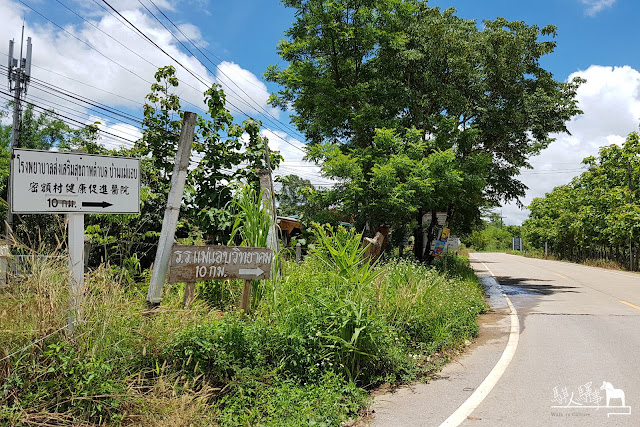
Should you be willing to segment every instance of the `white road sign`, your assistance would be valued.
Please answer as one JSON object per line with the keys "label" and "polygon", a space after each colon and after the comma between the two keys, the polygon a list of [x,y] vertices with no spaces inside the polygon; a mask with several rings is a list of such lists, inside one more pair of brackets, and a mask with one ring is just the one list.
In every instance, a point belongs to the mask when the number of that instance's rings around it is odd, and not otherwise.
{"label": "white road sign", "polygon": [[105,214],[128,213],[138,214],[140,209],[140,159],[110,156],[94,155],[83,153],[67,153],[20,149],[13,149],[11,174],[12,190],[11,210],[17,214],[86,213],[101,213]]}

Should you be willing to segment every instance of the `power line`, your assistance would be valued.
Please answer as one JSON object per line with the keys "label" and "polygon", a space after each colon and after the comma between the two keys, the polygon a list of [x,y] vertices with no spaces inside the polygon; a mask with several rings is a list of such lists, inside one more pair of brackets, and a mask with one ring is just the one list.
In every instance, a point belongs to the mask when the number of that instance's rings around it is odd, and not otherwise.
{"label": "power line", "polygon": [[[87,42],[81,39],[65,29],[26,3],[22,0],[17,0],[22,4],[49,22],[69,35],[87,46],[109,61],[126,71],[134,75],[151,86],[152,83],[133,71],[114,60],[110,58]],[[201,83],[208,87],[206,82],[192,71],[186,67],[179,61],[178,61],[139,29],[105,0],[102,1],[149,42],[184,69]],[[290,145],[303,152],[305,152],[305,150],[293,144],[282,137],[274,133],[275,136]],[[226,102],[243,114],[248,116],[246,113],[229,101]],[[206,111],[202,108],[197,106],[186,100],[183,100],[187,103],[202,111]],[[195,90],[198,90],[186,83],[185,84]]]}
{"label": "power line", "polygon": [[[74,100],[82,102],[96,108],[115,115],[132,122],[142,124],[142,120],[134,115],[119,109],[112,107],[100,102],[60,87],[51,83],[32,77],[31,81],[35,84],[56,92]],[[6,74],[5,67],[0,65],[0,71]],[[48,92],[46,92],[54,96],[59,97],[59,95]],[[76,102],[69,100],[69,102],[79,105],[81,105]]]}
{"label": "power line", "polygon": [[137,52],[131,49],[127,46],[91,22],[63,3],[59,0],[54,0],[65,8],[96,29],[135,55],[144,61],[156,68],[158,67],[152,63],[142,56]]}
{"label": "power line", "polygon": [[[49,22],[69,35],[87,46],[91,49],[95,51],[103,57],[114,64],[137,77],[141,80],[150,85],[155,84],[148,80],[114,60],[109,57],[93,46],[89,43],[81,39],[65,29],[26,3],[22,0],[17,0],[21,3]],[[184,102],[204,112],[206,112],[203,108],[196,105],[192,103],[185,99],[183,99]],[[195,90],[199,90],[198,89],[191,87]],[[184,83],[188,86],[190,85]]]}
{"label": "power line", "polygon": [[[64,109],[82,114],[84,116],[89,117],[89,114],[72,108],[66,105],[61,104],[54,101],[36,96],[31,93],[30,92],[29,97],[35,98],[52,106],[57,106]],[[101,115],[105,115],[109,118],[119,120],[119,118],[109,115],[90,107],[88,108],[84,105],[72,100],[66,100],[70,103],[85,108],[90,111],[93,111]],[[36,85],[31,87],[33,88],[50,95],[57,96],[56,94],[43,89],[35,81]],[[115,113],[106,108],[96,106],[105,111],[112,114],[116,114],[125,118],[122,114]],[[127,123],[121,123],[122,125],[131,126],[141,131],[140,127]],[[134,135],[124,131],[122,132],[137,139],[139,135]],[[127,119],[135,123],[142,123],[141,121],[128,118]],[[47,88],[46,84],[41,86]],[[96,104],[89,103],[91,106]],[[64,95],[69,96],[69,95],[63,93]],[[72,97],[78,99],[80,98]]]}
{"label": "power line", "polygon": [[[91,107],[86,107],[85,105],[78,102],[74,102],[73,100],[65,100],[74,105],[76,105],[85,108],[89,111],[95,112],[95,113],[106,116],[108,118],[115,120],[120,120],[119,115],[112,116],[114,113],[109,110]],[[34,86],[34,88],[42,92],[50,95],[55,96],[55,93],[49,91],[42,88],[38,86]],[[53,104],[62,107],[71,108],[59,103],[49,100],[47,101]],[[127,119],[133,123],[140,125],[143,123],[137,120]],[[128,123],[122,123],[134,127],[139,129],[139,126]]]}
{"label": "power line", "polygon": [[[134,24],[121,14],[121,13],[105,0],[102,0],[108,7],[131,26],[136,32],[142,36],[149,42],[195,78],[201,83],[206,86],[210,86],[213,84],[204,81],[202,77],[198,75],[184,65],[156,43],[152,40],[141,30]],[[197,58],[156,16],[144,5],[143,6],[177,41],[188,50],[197,61]],[[298,150],[305,152],[305,150],[293,144],[285,139],[274,133],[275,136]],[[226,102],[245,116],[250,116],[228,100]],[[247,103],[240,98],[238,100],[251,108]],[[199,61],[200,64],[202,65],[210,72],[212,71]]]}
{"label": "power line", "polygon": [[[180,33],[188,41],[223,75],[232,83],[250,100],[264,113],[268,116],[274,119],[278,123],[282,123],[288,130],[284,132],[290,133],[291,131],[303,138],[305,137],[292,127],[286,124],[281,122],[265,109],[256,101],[241,87],[216,64],[208,57],[190,37],[186,34],[155,4],[153,0],[148,0]],[[194,58],[198,59],[165,25],[143,4],[141,0],[137,0],[147,11],[171,33],[173,37],[191,53]],[[203,63],[202,65],[213,74]],[[218,57],[217,59],[221,61]],[[284,131],[281,127],[280,129]]]}
{"label": "power line", "polygon": [[[47,103],[53,110],[53,106],[57,106],[64,109],[68,110],[66,114],[69,114],[80,119],[90,119],[90,115],[81,111],[73,109],[69,107],[38,97],[32,94],[28,94],[30,98],[35,98],[42,102]],[[130,133],[122,129],[120,132],[130,137],[138,139],[139,137],[138,135]],[[80,114],[74,114],[74,112],[78,113]],[[135,128],[139,130],[141,129]]]}
{"label": "power line", "polygon": [[[40,66],[32,62],[32,66],[67,79],[86,86],[117,97],[122,99],[136,104],[140,106],[144,106],[144,104],[138,101],[128,98],[116,93],[108,91],[99,87],[90,84],[76,79],[49,69]],[[3,56],[8,56],[5,52],[0,52]],[[48,83],[52,86],[56,86],[54,84]],[[1,65],[0,65],[0,67],[7,68]]]}
{"label": "power line", "polygon": [[[101,0],[116,13],[129,23],[131,26],[153,44],[157,48],[172,59],[179,65],[192,75],[197,78],[202,82],[193,72],[175,59],[163,49],[154,42],[152,42],[147,35],[123,16],[105,0]],[[167,30],[171,36],[175,39],[203,66],[212,74],[215,74],[206,65],[199,61],[195,54],[171,31],[167,28],[161,20],[154,14],[139,0],[139,2],[151,15],[157,21]],[[155,3],[151,2],[180,32],[187,40],[191,41],[191,39],[183,32],[159,9]],[[276,134],[274,132],[274,135],[293,147],[301,151],[305,152],[305,150],[297,146]],[[267,120],[286,133],[290,133],[280,127],[277,122],[273,122],[269,117],[265,117]],[[238,96],[238,100],[242,102],[250,108],[253,108],[244,101],[239,95],[229,88],[231,92]],[[249,115],[230,102],[228,103],[243,114],[249,116]],[[255,101],[234,82],[234,84],[248,96],[248,98],[255,102]],[[215,63],[214,66],[224,74],[224,73]],[[232,82],[234,81],[227,76]]]}
{"label": "power line", "polygon": [[550,170],[531,172],[522,173],[519,175],[538,175],[553,174],[574,173],[581,172],[585,172],[588,170],[586,169],[574,169],[570,170],[569,169],[565,170]]}
{"label": "power line", "polygon": [[127,68],[116,61],[110,58],[94,47],[89,43],[83,40],[76,36],[41,13],[26,3],[22,0],[18,0],[18,1],[49,22],[75,39],[79,41],[87,46],[91,49],[94,50],[103,57],[121,68],[137,77],[150,85],[153,83],[145,79],[133,71]]}
{"label": "power line", "polygon": [[149,42],[154,46],[161,51],[184,69],[201,83],[206,86],[210,86],[197,75],[192,71],[186,67],[184,65],[156,43],[143,32],[140,30],[118,11],[105,0],[102,1],[118,15],[128,23],[138,32]]}
{"label": "power line", "polygon": [[[59,113],[53,110],[48,109],[37,104],[31,102],[25,101],[25,103],[45,112],[48,112],[64,119],[68,122],[71,122],[79,125],[85,128],[87,124],[74,119],[67,116]],[[98,131],[102,133],[122,140],[131,144],[135,144],[135,141],[129,140],[125,138],[107,131],[97,128]],[[11,100],[11,95],[4,91],[0,90],[0,94],[10,97],[6,100]]]}

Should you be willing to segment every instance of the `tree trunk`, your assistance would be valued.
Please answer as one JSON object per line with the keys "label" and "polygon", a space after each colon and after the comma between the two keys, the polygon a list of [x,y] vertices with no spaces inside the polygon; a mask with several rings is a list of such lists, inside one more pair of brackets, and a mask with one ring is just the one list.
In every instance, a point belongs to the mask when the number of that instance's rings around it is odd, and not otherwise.
{"label": "tree trunk", "polygon": [[424,257],[429,265],[433,262],[434,258],[430,252],[431,244],[435,238],[435,234],[434,231],[437,224],[437,212],[434,208],[431,213],[432,214],[431,218],[431,222],[428,229],[427,236],[427,240],[425,250],[428,254]]}
{"label": "tree trunk", "polygon": [[416,261],[422,262],[423,258],[423,250],[424,240],[422,224],[422,220],[423,212],[418,210],[417,216],[418,226],[414,230],[414,254]]}

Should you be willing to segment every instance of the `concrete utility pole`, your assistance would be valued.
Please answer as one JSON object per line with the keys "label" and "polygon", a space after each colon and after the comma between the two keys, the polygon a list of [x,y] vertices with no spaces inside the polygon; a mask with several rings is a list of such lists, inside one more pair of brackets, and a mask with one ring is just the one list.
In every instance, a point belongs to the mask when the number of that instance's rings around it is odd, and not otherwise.
{"label": "concrete utility pole", "polygon": [[[633,244],[633,230],[631,227],[630,231],[629,250],[629,265],[630,271],[634,271],[634,267]],[[632,183],[632,168],[631,163],[632,162],[628,161],[628,186],[630,194],[633,194]]]}
{"label": "concrete utility pole", "polygon": [[271,214],[271,227],[270,225],[267,241],[267,247],[271,248],[274,252],[274,254],[278,252],[277,227],[277,215],[275,197],[273,186],[272,172],[270,160],[270,151],[267,143],[265,141],[265,156],[267,168],[268,169],[259,171],[259,177],[260,187],[263,192],[263,204],[264,208],[269,210]]}
{"label": "concrete utility pole", "polygon": [[[27,40],[26,53],[26,58],[23,57],[24,25],[22,31],[22,38],[21,42],[20,55],[18,59],[14,59],[14,50],[15,44],[14,40],[9,40],[8,72],[9,90],[14,93],[13,104],[13,118],[11,148],[18,148],[21,123],[21,116],[22,112],[21,105],[22,97],[27,91],[27,87],[30,80],[31,70],[31,64],[32,46],[30,36]],[[7,224],[6,235],[8,240],[13,224],[13,217],[11,209],[12,203],[11,182],[9,182],[7,193],[7,199],[8,207],[6,220]]]}
{"label": "concrete utility pole", "polygon": [[171,181],[171,186],[165,211],[162,228],[147,297],[147,304],[151,309],[161,304],[163,286],[165,282],[170,261],[171,249],[173,243],[187,176],[197,114],[192,112],[184,112],[183,124],[175,160],[175,166]]}

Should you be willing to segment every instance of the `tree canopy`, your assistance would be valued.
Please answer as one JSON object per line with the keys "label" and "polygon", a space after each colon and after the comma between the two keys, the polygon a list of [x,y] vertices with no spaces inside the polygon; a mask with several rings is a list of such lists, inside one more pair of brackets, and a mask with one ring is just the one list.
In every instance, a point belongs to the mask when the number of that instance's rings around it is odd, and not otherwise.
{"label": "tree canopy", "polygon": [[520,169],[530,167],[527,159],[549,145],[553,132],[566,132],[565,122],[579,112],[574,95],[580,81],[558,82],[540,64],[540,59],[554,50],[556,29],[552,26],[541,28],[518,21],[510,22],[502,18],[484,22],[481,30],[475,21],[459,18],[453,9],[443,11],[419,0],[284,0],[285,5],[296,9],[297,19],[277,48],[281,57],[288,62],[286,69],[270,65],[265,74],[268,80],[280,84],[282,88],[270,98],[272,105],[294,109],[293,121],[310,143],[309,158],[322,164],[324,174],[338,181],[338,186],[314,195],[355,219],[357,227],[374,229],[380,224],[392,224],[396,230],[412,230],[418,240],[422,233],[421,223],[423,214],[447,210],[450,222],[463,229],[479,219],[479,208],[524,196],[525,186],[517,179]]}
{"label": "tree canopy", "polygon": [[601,253],[606,250],[610,259],[614,248],[620,258],[620,249],[627,250],[630,239],[637,241],[640,234],[640,137],[633,131],[622,145],[610,145],[601,148],[597,157],[591,155],[582,161],[589,169],[568,184],[557,187],[543,197],[534,199],[529,207],[530,211],[529,217],[522,225],[527,242],[534,247],[542,248],[547,241],[552,251],[564,257],[583,257],[588,254]]}

